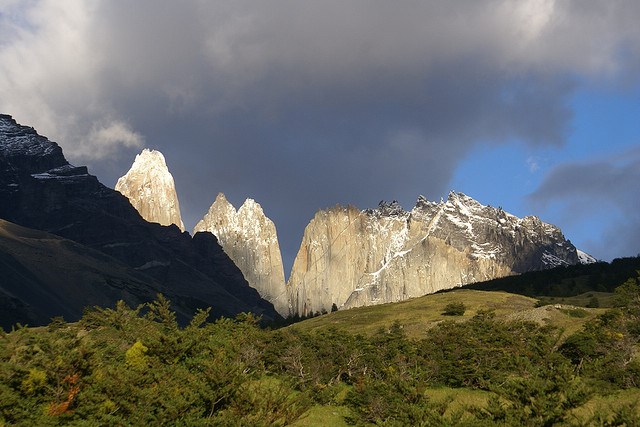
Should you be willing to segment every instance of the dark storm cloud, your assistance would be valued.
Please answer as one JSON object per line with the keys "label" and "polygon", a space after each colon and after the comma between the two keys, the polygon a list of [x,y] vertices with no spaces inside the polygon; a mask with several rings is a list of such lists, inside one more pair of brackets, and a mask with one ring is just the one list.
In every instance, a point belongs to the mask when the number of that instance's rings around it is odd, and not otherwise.
{"label": "dark storm cloud", "polygon": [[[200,2],[116,1],[33,1],[19,19],[30,24],[0,50],[0,85],[2,110],[59,141],[72,161],[87,164],[109,186],[126,171],[136,153],[145,145],[163,151],[176,181],[186,225],[194,225],[221,190],[238,206],[245,197],[254,197],[277,224],[286,258],[294,256],[304,226],[317,208],[345,202],[368,208],[383,198],[400,200],[408,209],[419,193],[434,199],[444,194],[456,164],[476,143],[521,140],[534,145],[562,145],[572,115],[566,104],[579,79],[634,79],[639,57],[635,51],[621,56],[617,52],[640,41],[637,29],[638,2],[470,1],[391,2],[385,1],[228,1]],[[18,10],[20,2],[11,1],[7,9]]]}
{"label": "dark storm cloud", "polygon": [[612,210],[618,219],[605,230],[602,236],[595,236],[590,244],[594,253],[601,254],[602,258],[607,260],[617,257],[634,255],[640,253],[640,210],[637,205],[640,198],[640,148],[636,148],[605,159],[601,159],[590,162],[565,164],[557,167],[550,172],[537,190],[529,196],[531,202],[547,206],[555,204],[565,216],[577,222],[589,220],[598,213],[610,217]]}

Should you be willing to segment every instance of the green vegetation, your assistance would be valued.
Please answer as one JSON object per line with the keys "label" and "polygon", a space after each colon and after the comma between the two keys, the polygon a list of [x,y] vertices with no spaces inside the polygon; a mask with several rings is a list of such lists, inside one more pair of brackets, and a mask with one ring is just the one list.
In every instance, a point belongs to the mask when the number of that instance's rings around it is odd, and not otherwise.
{"label": "green vegetation", "polygon": [[[387,331],[394,322],[400,323],[406,336],[413,339],[423,338],[427,329],[446,321],[467,321],[481,311],[492,310],[497,320],[506,321],[515,320],[536,322],[542,325],[554,326],[568,334],[581,330],[584,323],[594,318],[605,311],[604,309],[585,309],[587,316],[583,318],[572,318],[553,306],[536,308],[537,301],[533,298],[502,292],[472,291],[463,288],[412,299],[396,303],[384,304],[340,311],[327,316],[318,316],[290,326],[298,332],[312,332],[333,328],[352,334],[375,335],[381,328]],[[465,311],[463,316],[447,316],[443,315],[446,305],[464,303]],[[563,303],[562,308],[568,307]]]}
{"label": "green vegetation", "polygon": [[[80,322],[69,325],[58,318],[43,328],[20,328],[0,335],[0,425],[180,425],[191,426],[232,425],[263,426],[280,425],[460,425],[465,426],[638,425],[640,394],[640,284],[638,278],[626,280],[616,293],[619,306],[608,310],[545,306],[534,308],[535,300],[499,292],[461,291],[435,295],[398,304],[339,311],[276,330],[262,329],[252,314],[207,323],[208,311],[198,311],[187,326],[180,328],[167,300],[160,296],[155,302],[133,309],[120,302],[112,309],[97,308],[87,311]],[[464,315],[443,316],[447,306],[464,307]],[[586,313],[576,318],[572,312]]]}
{"label": "green vegetation", "polygon": [[558,304],[589,308],[611,308],[616,306],[615,295],[613,292],[595,292],[593,291],[567,297],[559,297],[537,296],[540,306],[545,305],[553,305]]}
{"label": "green vegetation", "polygon": [[466,307],[463,302],[454,302],[446,305],[443,310],[442,314],[446,316],[463,316],[466,310]]}

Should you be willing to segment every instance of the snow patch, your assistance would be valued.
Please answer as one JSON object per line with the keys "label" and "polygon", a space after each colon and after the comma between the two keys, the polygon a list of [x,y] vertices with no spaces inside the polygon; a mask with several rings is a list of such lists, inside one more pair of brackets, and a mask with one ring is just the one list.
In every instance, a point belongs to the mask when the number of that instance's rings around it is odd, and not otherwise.
{"label": "snow patch", "polygon": [[589,264],[597,262],[596,258],[579,249],[576,249],[579,261],[582,264]]}
{"label": "snow patch", "polygon": [[545,251],[542,255],[542,261],[546,266],[551,267],[566,266],[570,264],[566,261],[562,259],[557,256]]}

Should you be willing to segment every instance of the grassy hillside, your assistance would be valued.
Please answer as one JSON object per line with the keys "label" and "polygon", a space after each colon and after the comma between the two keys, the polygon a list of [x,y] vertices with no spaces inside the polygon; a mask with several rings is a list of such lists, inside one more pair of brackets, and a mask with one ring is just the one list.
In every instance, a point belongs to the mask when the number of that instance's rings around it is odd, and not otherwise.
{"label": "grassy hillside", "polygon": [[[459,289],[449,292],[429,295],[400,302],[366,307],[362,307],[326,314],[294,324],[291,328],[304,332],[318,331],[332,327],[347,333],[373,335],[381,329],[387,330],[396,322],[400,324],[409,338],[422,338],[427,330],[435,325],[447,320],[462,321],[472,318],[482,311],[491,310],[499,320],[520,320],[536,322],[541,325],[555,326],[569,333],[579,330],[585,323],[605,311],[598,308],[581,308],[565,303],[540,307],[536,307],[538,299],[499,291],[480,291],[464,289]],[[447,305],[454,303],[463,303],[466,309],[463,316],[448,316],[443,314]]]}

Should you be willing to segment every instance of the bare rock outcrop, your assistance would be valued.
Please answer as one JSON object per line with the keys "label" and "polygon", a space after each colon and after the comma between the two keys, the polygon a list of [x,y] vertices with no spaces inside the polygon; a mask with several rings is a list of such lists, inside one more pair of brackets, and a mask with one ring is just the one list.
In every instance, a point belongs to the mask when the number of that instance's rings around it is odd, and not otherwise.
{"label": "bare rock outcrop", "polygon": [[252,199],[247,199],[237,211],[223,194],[219,193],[209,210],[202,220],[197,223],[193,232],[207,231],[215,235],[224,250],[239,268],[247,281],[263,298],[272,303],[277,311],[284,316],[290,315],[290,307],[285,288],[285,281],[283,265],[275,225],[264,213],[262,207]]}
{"label": "bare rock outcrop", "polygon": [[304,315],[330,309],[333,304],[345,308],[399,301],[475,282],[522,272],[579,263],[576,247],[566,240],[559,229],[532,216],[518,218],[498,208],[483,205],[464,194],[451,192],[446,201],[435,203],[420,197],[411,212],[404,211],[397,202],[387,203],[381,202],[378,208],[361,211],[353,207],[336,207],[318,212],[307,227],[287,285],[293,312]]}
{"label": "bare rock outcrop", "polygon": [[181,217],[179,204],[173,177],[169,171],[162,153],[155,150],[144,149],[141,153],[137,155],[131,169],[117,181],[115,189],[128,198],[131,203],[145,220],[167,226],[173,224],[177,225],[181,231],[185,230]]}

